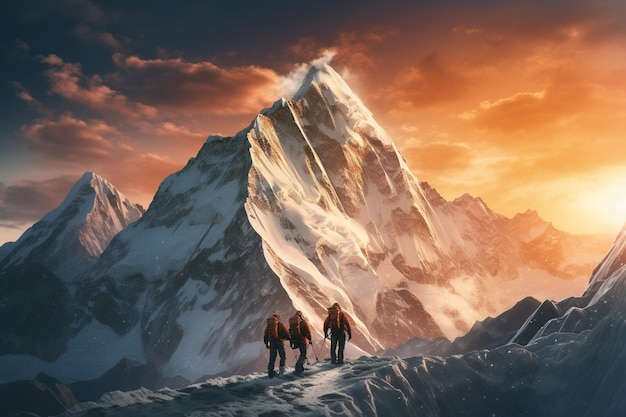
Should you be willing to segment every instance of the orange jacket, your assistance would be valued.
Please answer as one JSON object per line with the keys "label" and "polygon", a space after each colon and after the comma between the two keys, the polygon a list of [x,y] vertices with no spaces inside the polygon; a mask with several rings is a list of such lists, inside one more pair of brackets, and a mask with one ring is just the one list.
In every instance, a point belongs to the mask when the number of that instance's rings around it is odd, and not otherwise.
{"label": "orange jacket", "polygon": [[349,338],[352,337],[350,324],[346,314],[342,312],[339,312],[338,321],[338,325],[332,325],[330,318],[331,317],[327,317],[324,322],[324,333],[325,337],[328,337],[328,330],[333,335],[338,336],[344,333],[344,332],[348,334]]}

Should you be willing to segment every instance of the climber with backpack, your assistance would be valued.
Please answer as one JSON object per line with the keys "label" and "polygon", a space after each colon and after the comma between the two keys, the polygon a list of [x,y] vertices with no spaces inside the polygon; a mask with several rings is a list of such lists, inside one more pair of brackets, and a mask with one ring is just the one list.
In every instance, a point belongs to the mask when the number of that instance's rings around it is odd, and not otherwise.
{"label": "climber with backpack", "polygon": [[275,361],[278,353],[280,357],[279,366],[279,375],[285,374],[285,369],[286,355],[284,345],[284,341],[290,339],[289,331],[284,324],[280,321],[280,316],[276,314],[267,319],[267,324],[264,333],[264,341],[266,348],[270,350],[270,355],[268,365],[268,376],[271,378],[278,374],[274,370]]}
{"label": "climber with backpack", "polygon": [[325,319],[323,327],[325,338],[330,338],[331,342],[330,350],[331,362],[333,364],[343,364],[344,356],[344,351],[346,340],[346,333],[350,341],[352,336],[350,324],[346,314],[342,312],[338,303],[334,303],[331,307],[328,308],[328,317]]}
{"label": "climber with backpack", "polygon": [[300,355],[296,362],[295,369],[295,374],[302,374],[304,371],[304,363],[307,359],[307,350],[308,344],[312,344],[311,334],[309,325],[305,320],[301,311],[298,310],[289,320],[290,345],[292,349],[299,349]]}

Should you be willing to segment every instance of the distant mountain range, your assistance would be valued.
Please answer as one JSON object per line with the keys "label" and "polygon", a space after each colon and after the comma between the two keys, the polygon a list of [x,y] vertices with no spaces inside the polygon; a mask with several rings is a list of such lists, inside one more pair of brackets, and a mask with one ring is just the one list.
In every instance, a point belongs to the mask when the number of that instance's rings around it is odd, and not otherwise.
{"label": "distant mountain range", "polygon": [[232,137],[210,137],[184,168],[164,179],[147,211],[133,204],[105,180],[89,172],[78,181],[63,203],[26,231],[19,240],[0,247],[0,315],[13,318],[0,326],[0,382],[30,379],[43,372],[65,383],[95,379],[123,360],[142,366],[149,364],[164,378],[180,376],[192,381],[207,375],[225,375],[264,369],[267,354],[261,336],[265,317],[277,312],[285,319],[298,308],[308,316],[317,343],[322,342],[322,323],[328,306],[338,301],[354,323],[350,354],[372,353],[398,347],[413,338],[455,338],[465,335],[475,322],[508,309],[525,296],[559,299],[582,292],[592,269],[611,244],[604,236],[578,236],[559,231],[532,211],[508,218],[493,212],[481,199],[466,195],[452,201],[445,200],[432,186],[415,179],[388,134],[378,125],[367,108],[330,66],[313,66],[295,96],[261,112],[249,126]]}

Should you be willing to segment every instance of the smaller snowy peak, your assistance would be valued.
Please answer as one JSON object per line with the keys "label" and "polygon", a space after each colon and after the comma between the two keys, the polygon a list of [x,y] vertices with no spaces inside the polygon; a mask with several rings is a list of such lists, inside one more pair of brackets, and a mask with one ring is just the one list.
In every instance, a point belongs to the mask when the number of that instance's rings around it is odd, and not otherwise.
{"label": "smaller snowy peak", "polygon": [[530,209],[523,213],[518,213],[513,217],[509,223],[510,229],[513,233],[515,233],[522,242],[531,242],[547,232],[552,227],[551,223],[544,220],[540,217],[537,211]]}
{"label": "smaller snowy peak", "polygon": [[486,204],[481,198],[472,196],[472,195],[466,193],[452,201],[452,204],[456,206],[461,207],[467,214],[476,219],[493,218],[499,217],[499,215],[489,208]]}
{"label": "smaller snowy peak", "polygon": [[[82,180],[88,181],[81,185],[81,191],[88,195],[93,195],[93,205],[86,217],[84,226],[79,234],[82,246],[86,248],[89,254],[94,257],[98,257],[104,250],[115,234],[141,217],[144,212],[143,206],[134,204],[110,183],[105,179],[92,172],[84,173]],[[89,197],[86,201],[90,201]]]}
{"label": "smaller snowy peak", "polygon": [[66,281],[73,280],[95,262],[97,258],[104,250],[115,234],[141,217],[144,211],[140,205],[133,204],[107,180],[92,172],[86,172],[79,179],[59,206],[51,211],[26,231],[4,255],[0,262],[0,270],[18,263],[39,262]]}
{"label": "smaller snowy peak", "polygon": [[517,213],[513,218],[514,221],[522,222],[545,222],[539,215],[537,211],[535,210],[529,209],[522,213]]}

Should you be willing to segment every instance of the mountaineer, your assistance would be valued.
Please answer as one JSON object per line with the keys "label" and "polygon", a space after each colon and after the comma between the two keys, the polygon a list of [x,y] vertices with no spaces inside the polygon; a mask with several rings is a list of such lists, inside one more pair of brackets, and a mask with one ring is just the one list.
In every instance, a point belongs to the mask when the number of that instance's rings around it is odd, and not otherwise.
{"label": "mountaineer", "polygon": [[330,338],[331,342],[330,350],[331,364],[343,364],[344,356],[344,351],[346,340],[346,333],[349,341],[352,336],[350,324],[348,319],[345,313],[343,313],[338,303],[334,303],[331,307],[328,308],[328,317],[325,319],[323,329],[325,338]]}

